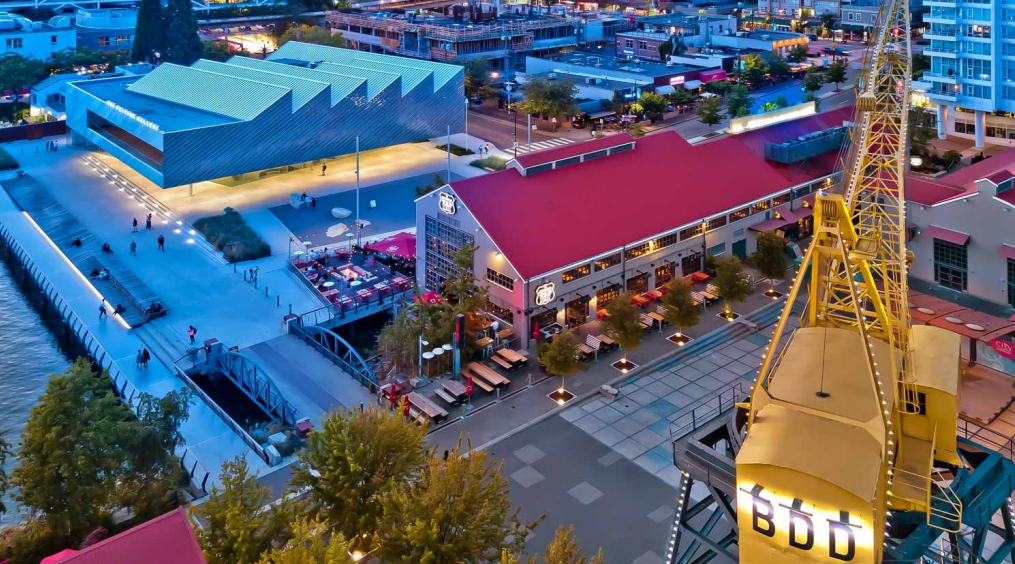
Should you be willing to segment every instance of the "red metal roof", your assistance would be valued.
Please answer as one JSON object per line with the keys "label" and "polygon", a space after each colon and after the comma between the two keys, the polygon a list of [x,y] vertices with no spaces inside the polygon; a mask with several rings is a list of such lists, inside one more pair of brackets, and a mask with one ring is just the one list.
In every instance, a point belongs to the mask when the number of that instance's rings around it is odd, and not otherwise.
{"label": "red metal roof", "polygon": [[180,508],[149,521],[57,561],[61,564],[207,564],[184,510]]}
{"label": "red metal roof", "polygon": [[[524,177],[512,169],[451,183],[453,190],[522,277],[530,278],[757,200],[807,180],[806,174],[794,173],[791,180],[763,157],[763,143],[759,154],[745,139],[747,134],[693,146],[672,130],[638,138],[635,150]],[[534,155],[530,157],[565,151],[569,157],[618,143],[613,136]]]}
{"label": "red metal roof", "polygon": [[570,144],[558,148],[540,151],[520,156],[515,159],[523,168],[527,168],[563,159],[629,143],[634,139],[626,132],[614,135],[590,140],[585,142]]}
{"label": "red metal roof", "polygon": [[1015,172],[1015,149],[1011,149],[967,167],[962,168],[953,173],[934,179],[916,175],[907,175],[906,180],[907,199],[923,205],[934,205],[977,193],[976,181],[983,179],[991,180],[995,184],[1013,176]]}
{"label": "red metal roof", "polygon": [[933,225],[926,228],[923,233],[925,235],[937,239],[945,241],[958,245],[966,245],[971,237],[967,234]]}
{"label": "red metal roof", "polygon": [[1015,246],[1010,245],[1006,244],[1002,244],[999,250],[999,255],[1004,258],[1015,261]]}

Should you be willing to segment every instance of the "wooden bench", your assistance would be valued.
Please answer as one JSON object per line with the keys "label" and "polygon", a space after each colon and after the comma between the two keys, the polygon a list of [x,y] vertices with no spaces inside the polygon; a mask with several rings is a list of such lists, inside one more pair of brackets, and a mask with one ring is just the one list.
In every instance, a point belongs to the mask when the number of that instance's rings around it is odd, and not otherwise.
{"label": "wooden bench", "polygon": [[596,353],[596,350],[584,343],[579,343],[577,346],[579,358],[580,361],[588,361],[595,357]]}
{"label": "wooden bench", "polygon": [[416,392],[410,392],[407,396],[411,406],[414,406],[425,414],[430,419],[436,421],[448,417],[448,412],[424,396]]}
{"label": "wooden bench", "polygon": [[492,361],[506,370],[512,370],[516,367],[498,355],[494,355],[490,357],[491,362]]}
{"label": "wooden bench", "polygon": [[526,357],[513,350],[506,348],[495,351],[498,355],[513,365],[520,365],[525,364],[528,360]]}
{"label": "wooden bench", "polygon": [[601,349],[605,351],[607,350],[611,351],[616,349],[618,346],[615,340],[604,334],[601,334],[595,337],[601,342]]}
{"label": "wooden bench", "polygon": [[439,397],[450,405],[453,406],[458,404],[458,400],[450,394],[442,389],[435,390],[435,396]]}
{"label": "wooden bench", "polygon": [[460,370],[460,374],[467,379],[472,379],[473,385],[482,389],[488,393],[494,393],[494,387],[487,383],[475,375],[467,368],[463,368]]}
{"label": "wooden bench", "polygon": [[495,371],[483,364],[475,362],[468,364],[468,368],[476,375],[495,387],[506,387],[510,384],[510,380],[502,376]]}
{"label": "wooden bench", "polygon": [[654,320],[646,314],[640,314],[639,319],[642,326],[644,330],[650,330],[654,325]]}

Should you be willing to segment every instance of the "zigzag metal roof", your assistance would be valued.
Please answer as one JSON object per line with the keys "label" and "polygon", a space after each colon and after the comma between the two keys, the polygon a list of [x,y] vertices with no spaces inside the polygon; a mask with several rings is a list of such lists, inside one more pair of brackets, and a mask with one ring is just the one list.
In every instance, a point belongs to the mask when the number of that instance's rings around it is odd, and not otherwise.
{"label": "zigzag metal roof", "polygon": [[435,74],[429,70],[379,62],[356,58],[351,60],[346,64],[363,67],[369,69],[377,69],[400,74],[402,78],[402,96],[406,95],[428,78],[432,78]]}
{"label": "zigzag metal roof", "polygon": [[439,89],[452,79],[465,71],[461,66],[414,59],[393,57],[389,55],[346,49],[315,45],[291,41],[285,44],[269,56],[270,60],[285,58],[314,62],[323,61],[341,63],[353,60],[359,60],[365,62],[376,62],[403,68],[407,70],[412,69],[431,71],[434,75],[434,86],[435,90]]}
{"label": "zigzag metal roof", "polygon": [[127,87],[127,91],[169,102],[242,120],[251,120],[291,93],[291,89],[207,71],[167,63],[159,66],[154,70]]}
{"label": "zigzag metal roof", "polygon": [[302,78],[260,70],[224,63],[205,60],[197,60],[191,68],[213,72],[256,81],[281,87],[288,88],[292,91],[292,108],[293,112],[301,108],[312,99],[331,86],[326,82]]}
{"label": "zigzag metal roof", "polygon": [[281,63],[244,57],[234,56],[227,61],[230,65],[235,65],[303,78],[331,83],[331,104],[334,106],[360,88],[366,89],[367,79],[346,74],[340,74],[317,69],[312,69]]}
{"label": "zigzag metal roof", "polygon": [[367,79],[367,84],[368,98],[373,99],[390,86],[401,80],[401,75],[357,66],[326,62],[317,65],[317,69],[331,72],[342,73]]}

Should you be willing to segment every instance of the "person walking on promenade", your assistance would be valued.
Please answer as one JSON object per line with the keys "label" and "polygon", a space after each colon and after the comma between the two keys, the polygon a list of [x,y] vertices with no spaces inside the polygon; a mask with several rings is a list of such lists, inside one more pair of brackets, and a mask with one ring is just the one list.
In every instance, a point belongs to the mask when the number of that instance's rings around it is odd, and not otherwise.
{"label": "person walking on promenade", "polygon": [[147,216],[146,221],[146,230],[151,230],[152,226],[152,215],[150,212]]}
{"label": "person walking on promenade", "polygon": [[327,165],[323,163],[322,168],[321,176],[325,176],[326,175]]}
{"label": "person walking on promenade", "polygon": [[136,256],[136,248],[137,246],[136,241],[131,241],[130,246],[130,255],[132,256]]}
{"label": "person walking on promenade", "polygon": [[132,232],[137,234],[138,230],[138,221],[136,217],[133,219],[132,228]]}
{"label": "person walking on promenade", "polygon": [[142,351],[143,363],[142,361],[143,368],[147,369],[149,361],[150,361],[151,357],[149,350],[145,347]]}
{"label": "person walking on promenade", "polygon": [[194,344],[197,331],[195,327],[191,325],[188,329],[188,334],[190,341],[191,344]]}
{"label": "person walking on promenade", "polygon": [[143,360],[143,355],[141,350],[140,349],[137,351],[136,360],[136,365],[137,369],[141,369],[142,368]]}
{"label": "person walking on promenade", "polygon": [[107,311],[106,309],[104,300],[100,302],[99,311],[99,319],[100,321],[104,319],[107,315]]}
{"label": "person walking on promenade", "polygon": [[157,241],[158,243],[158,250],[165,252],[165,240],[164,236],[160,234]]}

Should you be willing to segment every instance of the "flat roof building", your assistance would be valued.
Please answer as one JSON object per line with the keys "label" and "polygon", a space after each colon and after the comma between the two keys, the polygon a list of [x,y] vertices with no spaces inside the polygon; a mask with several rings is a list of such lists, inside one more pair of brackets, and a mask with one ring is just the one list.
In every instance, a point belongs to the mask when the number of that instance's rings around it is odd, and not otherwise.
{"label": "flat roof building", "polygon": [[34,22],[22,16],[6,12],[0,12],[0,56],[19,55],[29,58],[43,60],[50,58],[55,53],[76,47],[76,33],[74,29],[66,18],[58,17],[52,18],[50,23]]}
{"label": "flat roof building", "polygon": [[463,67],[289,41],[265,60],[235,56],[224,63],[200,60],[188,67],[164,63],[146,75],[75,82],[67,90],[67,120],[74,144],[97,147],[108,152],[162,188],[227,177],[237,177],[275,167],[297,166],[353,152],[357,136],[362,150],[428,139],[448,131],[462,131],[464,118],[464,82]]}
{"label": "flat roof building", "polygon": [[596,81],[628,84],[631,88],[652,91],[662,88],[678,86],[700,80],[703,68],[693,66],[614,57],[582,52],[575,52],[548,58],[527,57],[526,62],[526,74],[533,75],[552,73],[561,79],[568,78],[577,83],[579,87],[596,85]]}
{"label": "flat roof building", "polygon": [[703,269],[705,256],[729,254],[745,257],[756,248],[749,231],[778,230],[800,236],[810,231],[811,213],[805,201],[814,190],[827,185],[834,173],[837,150],[789,165],[765,159],[767,146],[796,139],[801,135],[842,126],[852,113],[846,108],[693,147],[677,133],[668,131],[636,139],[620,134],[517,157],[505,171],[454,182],[416,200],[418,282],[421,287],[439,290],[454,267],[452,260],[460,247],[471,242],[477,247],[473,272],[491,290],[487,312],[512,327],[525,345],[536,323],[542,329],[554,324],[574,326],[584,323],[623,291],[643,292]]}

